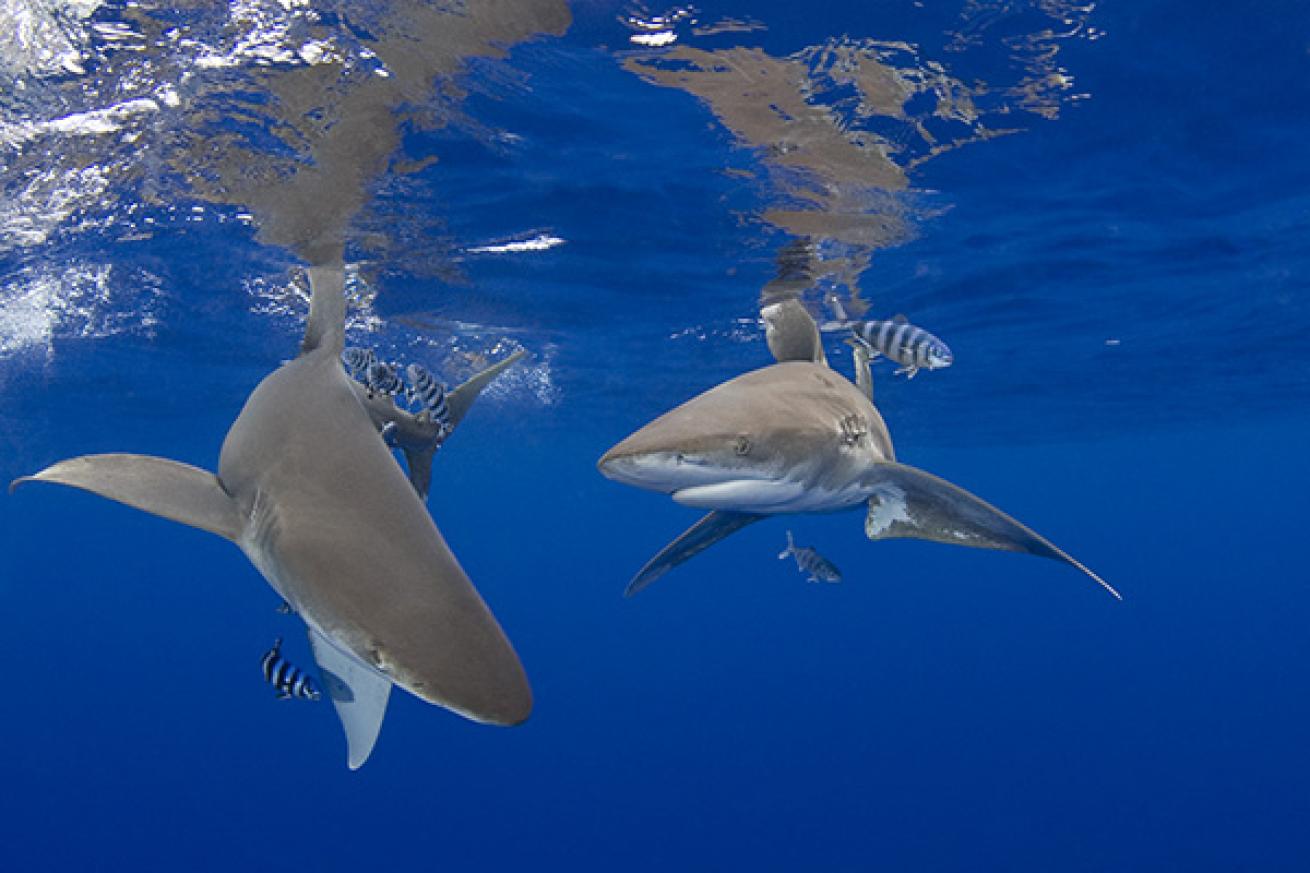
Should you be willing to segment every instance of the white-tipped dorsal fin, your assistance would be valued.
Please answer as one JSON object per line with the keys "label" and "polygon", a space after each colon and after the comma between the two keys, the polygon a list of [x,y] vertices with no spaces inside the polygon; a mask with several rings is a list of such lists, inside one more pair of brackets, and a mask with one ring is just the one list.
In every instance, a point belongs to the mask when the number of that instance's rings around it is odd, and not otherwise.
{"label": "white-tipped dorsal fin", "polygon": [[26,482],[46,482],[78,488],[153,514],[234,540],[240,535],[244,523],[235,504],[214,474],[202,469],[163,458],[122,453],[83,456],[61,461],[35,474],[14,480],[10,486],[10,492]]}
{"label": "white-tipped dorsal fin", "polygon": [[391,680],[354,655],[342,649],[312,627],[309,630],[309,640],[326,692],[331,699],[346,735],[348,750],[348,766],[352,771],[361,767],[369,757],[378,737],[385,714],[392,684]]}

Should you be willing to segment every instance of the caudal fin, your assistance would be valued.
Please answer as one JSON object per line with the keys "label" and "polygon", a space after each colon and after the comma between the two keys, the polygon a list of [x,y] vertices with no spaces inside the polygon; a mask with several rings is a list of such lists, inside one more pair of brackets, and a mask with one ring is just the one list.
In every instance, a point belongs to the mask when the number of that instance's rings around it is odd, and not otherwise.
{"label": "caudal fin", "polygon": [[893,462],[876,464],[866,479],[872,491],[865,526],[866,535],[873,540],[893,538],[914,538],[964,546],[1020,552],[1058,560],[1079,569],[1118,599],[1123,599],[1116,590],[1086,566],[1031,529],[972,494],[940,478],[913,467]]}
{"label": "caudal fin", "polygon": [[426,501],[429,491],[433,458],[435,447],[428,447],[421,450],[404,450],[409,479],[420,499]]}
{"label": "caudal fin", "polygon": [[520,349],[508,357],[484,369],[447,394],[446,400],[449,411],[449,424],[452,429],[457,426],[479,394],[502,372],[525,356],[526,350]]}
{"label": "caudal fin", "polygon": [[448,411],[448,427],[442,436],[423,448],[403,448],[410,481],[421,500],[426,500],[429,492],[432,468],[435,452],[466,414],[473,402],[486,387],[506,369],[521,359],[527,353],[522,348],[511,355],[479,372],[457,388],[445,395],[445,406]]}

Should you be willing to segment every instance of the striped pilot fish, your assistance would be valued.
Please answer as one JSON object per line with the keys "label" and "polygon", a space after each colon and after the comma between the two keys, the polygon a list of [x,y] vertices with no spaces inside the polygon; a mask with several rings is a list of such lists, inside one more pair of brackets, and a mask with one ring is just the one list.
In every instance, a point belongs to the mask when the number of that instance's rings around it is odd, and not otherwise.
{"label": "striped pilot fish", "polygon": [[937,337],[920,328],[909,323],[903,315],[896,315],[890,320],[853,321],[850,325],[856,336],[869,346],[873,353],[880,354],[901,365],[896,374],[906,373],[910,379],[921,369],[931,370],[948,367],[953,363],[953,355],[948,346]]}
{"label": "striped pilot fish", "polygon": [[403,392],[405,387],[398,372],[398,367],[393,364],[379,361],[375,361],[368,366],[365,376],[364,383],[369,390],[377,394],[394,395]]}
{"label": "striped pilot fish", "polygon": [[263,656],[262,665],[265,679],[277,692],[277,699],[281,700],[295,698],[307,699],[313,701],[319,700],[321,695],[311,677],[303,671],[296,667],[283,657],[280,650],[283,638],[278,638],[270,650]]}
{"label": "striped pilot fish", "polygon": [[799,570],[808,574],[807,582],[816,583],[820,581],[834,583],[840,582],[842,578],[840,571],[833,563],[821,555],[814,548],[797,546],[794,541],[792,532],[787,530],[787,548],[777,556],[781,560],[793,555]]}
{"label": "striped pilot fish", "polygon": [[356,347],[346,347],[341,354],[342,361],[349,375],[358,380],[363,381],[371,365],[377,362],[376,354],[373,350]]}
{"label": "striped pilot fish", "polygon": [[421,411],[427,412],[430,420],[440,426],[443,432],[451,430],[450,415],[446,400],[446,390],[422,364],[412,363],[405,368],[410,385],[411,396],[419,402]]}

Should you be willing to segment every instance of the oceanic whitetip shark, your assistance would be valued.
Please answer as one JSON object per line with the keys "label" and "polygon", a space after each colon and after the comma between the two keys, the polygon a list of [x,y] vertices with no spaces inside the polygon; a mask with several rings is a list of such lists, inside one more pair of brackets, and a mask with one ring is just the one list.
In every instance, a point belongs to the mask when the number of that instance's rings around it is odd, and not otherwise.
{"label": "oceanic whitetip shark", "polygon": [[907,537],[975,547],[1022,552],[1060,560],[1080,569],[1117,598],[1119,594],[1096,574],[1037,533],[963,489],[919,469],[897,462],[887,428],[873,402],[867,350],[856,344],[856,386],[828,367],[817,326],[799,301],[788,300],[763,309],[768,345],[777,362],[722,383],[651,422],[606,452],[597,465],[604,476],[626,484],[670,494],[677,503],[710,511],[646,564],[629,584],[626,594],[633,595],[673,568],[739,529],[768,516],[789,513],[826,513],[866,506],[865,533],[872,540]]}
{"label": "oceanic whitetip shark", "polygon": [[[76,487],[224,537],[236,543],[275,590],[307,624],[311,648],[346,734],[349,767],[356,770],[368,757],[379,734],[392,684],[477,722],[514,726],[527,718],[533,705],[528,680],[513,648],[445,542],[422,501],[391,454],[341,364],[345,309],[342,266],[337,264],[309,269],[312,292],[308,323],[299,355],[266,377],[251,394],[223,442],[217,474],[164,458],[125,454],[92,455],[66,460],[12,483],[49,482]],[[457,420],[487,381],[477,377],[450,394],[452,413]]]}

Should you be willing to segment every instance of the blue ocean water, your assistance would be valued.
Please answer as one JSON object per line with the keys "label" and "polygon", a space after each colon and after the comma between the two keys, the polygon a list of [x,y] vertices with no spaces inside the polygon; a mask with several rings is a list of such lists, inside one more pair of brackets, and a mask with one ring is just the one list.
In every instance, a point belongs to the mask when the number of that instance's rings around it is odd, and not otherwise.
{"label": "blue ocean water", "polygon": [[[1310,16],[1302,4],[987,2],[717,3],[671,8],[598,2],[363,4],[347,9],[253,0],[176,9],[148,3],[5,3],[0,54],[0,479],[7,481],[65,457],[112,450],[156,454],[214,469],[223,436],[258,380],[296,353],[306,312],[303,265],[324,242],[345,240],[352,342],[429,365],[452,383],[518,347],[529,356],[482,397],[436,459],[430,512],[522,657],[537,701],[531,720],[510,730],[479,725],[397,692],[372,759],[352,773],[330,705],[275,701],[258,659],[278,635],[298,664],[313,663],[300,626],[240,552],[219,538],[66,489],[29,487],[0,499],[0,651],[6,670],[0,868],[7,870],[536,869],[659,870],[1304,870],[1309,860],[1310,595],[1298,555],[1310,477],[1309,269]],[[758,307],[794,295],[823,320],[833,297],[879,318],[902,312],[951,343],[955,365],[908,380],[876,365],[876,398],[902,459],[966,487],[1049,536],[1123,592],[1118,603],[1070,567],[1027,557],[909,541],[868,542],[858,513],[785,517],[745,528],[630,600],[621,595],[633,572],[698,516],[665,498],[604,480],[594,466],[603,451],[660,413],[729,377],[769,363]],[[844,570],[842,585],[811,585],[778,555],[789,529]],[[851,356],[833,331],[828,356],[848,376]]]}

